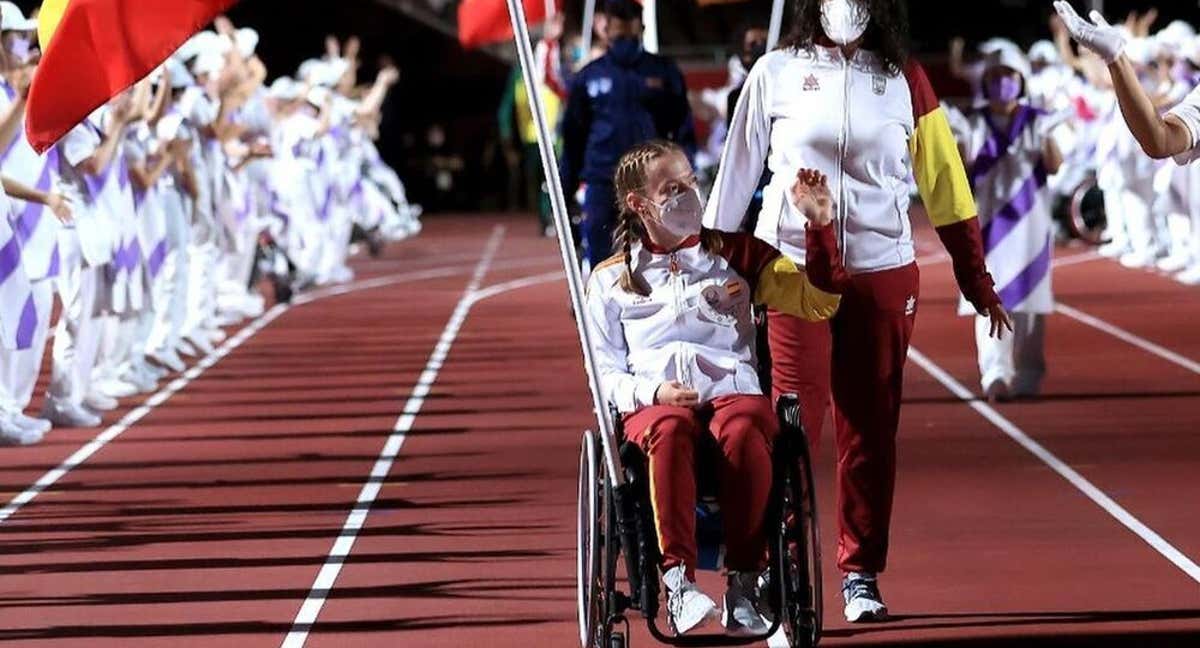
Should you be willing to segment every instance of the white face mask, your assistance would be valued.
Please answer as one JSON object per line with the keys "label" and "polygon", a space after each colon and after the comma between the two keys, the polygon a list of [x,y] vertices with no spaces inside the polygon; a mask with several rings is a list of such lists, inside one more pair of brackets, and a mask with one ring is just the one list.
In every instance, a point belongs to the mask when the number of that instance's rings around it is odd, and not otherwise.
{"label": "white face mask", "polygon": [[860,0],[825,0],[821,5],[821,22],[826,35],[838,45],[845,46],[858,40],[865,33],[870,21],[870,13],[868,7]]}
{"label": "white face mask", "polygon": [[654,204],[659,212],[660,223],[667,232],[681,239],[685,239],[697,235],[701,232],[701,225],[704,209],[704,203],[697,189],[690,188],[673,196],[660,205]]}

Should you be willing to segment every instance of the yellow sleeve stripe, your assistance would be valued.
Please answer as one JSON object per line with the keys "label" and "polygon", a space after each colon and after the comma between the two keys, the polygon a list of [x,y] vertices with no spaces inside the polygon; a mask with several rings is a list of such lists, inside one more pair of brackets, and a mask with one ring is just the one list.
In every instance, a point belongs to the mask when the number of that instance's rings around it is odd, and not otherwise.
{"label": "yellow sleeve stripe", "polygon": [[810,321],[821,321],[831,319],[836,313],[840,304],[840,296],[827,293],[815,287],[809,282],[806,272],[800,268],[789,258],[782,255],[763,270],[759,277],[755,295],[756,302],[785,313]]}
{"label": "yellow sleeve stripe", "polygon": [[950,125],[942,108],[939,107],[919,118],[910,146],[916,182],[930,220],[936,228],[975,218],[977,209],[966,173]]}

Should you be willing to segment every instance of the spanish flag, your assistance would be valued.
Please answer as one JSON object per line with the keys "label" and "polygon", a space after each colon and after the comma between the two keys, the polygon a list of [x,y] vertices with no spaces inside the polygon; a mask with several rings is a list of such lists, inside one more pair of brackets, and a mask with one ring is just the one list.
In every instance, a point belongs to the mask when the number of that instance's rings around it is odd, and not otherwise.
{"label": "spanish flag", "polygon": [[150,73],[165,60],[186,40],[234,4],[237,0],[46,0],[39,15],[38,36],[43,55],[30,89],[25,130],[30,143],[39,153],[45,151],[94,110]]}
{"label": "spanish flag", "polygon": [[[459,41],[464,48],[470,49],[514,38],[506,0],[463,0],[458,8],[458,29]],[[548,8],[560,6],[562,0],[552,0],[553,3],[543,0],[523,0],[526,18],[530,25],[539,23],[546,19]]]}

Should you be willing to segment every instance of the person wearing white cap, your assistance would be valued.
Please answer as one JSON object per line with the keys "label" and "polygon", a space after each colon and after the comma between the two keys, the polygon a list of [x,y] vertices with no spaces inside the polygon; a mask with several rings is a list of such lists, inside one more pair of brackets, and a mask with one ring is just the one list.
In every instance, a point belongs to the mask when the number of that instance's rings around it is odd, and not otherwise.
{"label": "person wearing white cap", "polygon": [[[1179,165],[1191,164],[1200,158],[1200,87],[1195,90],[1164,115],[1142,84],[1130,51],[1131,39],[1127,32],[1111,25],[1097,12],[1091,12],[1090,21],[1081,18],[1068,2],[1057,1],[1055,6],[1072,37],[1084,47],[1101,58],[1108,68],[1123,118],[1134,138],[1148,156],[1155,159],[1174,158]],[[1177,275],[1177,279],[1186,284],[1200,285],[1200,263],[1193,258],[1193,266]]]}
{"label": "person wearing white cap", "polygon": [[951,74],[960,79],[970,84],[972,92],[972,99],[979,100],[983,98],[982,78],[987,65],[988,57],[1000,51],[1021,53],[1020,48],[1010,40],[1002,38],[992,38],[985,41],[977,47],[978,59],[969,63],[965,62],[964,56],[965,48],[965,40],[956,36],[951,42],[949,63]]}
{"label": "person wearing white cap", "polygon": [[956,134],[982,221],[987,269],[1003,289],[998,293],[1013,320],[1015,334],[998,340],[989,336],[989,319],[976,314],[964,298],[960,304],[959,315],[975,315],[977,347],[982,389],[989,399],[996,400],[1037,395],[1045,369],[1043,345],[1045,315],[1053,311],[1050,269],[1054,238],[1048,177],[1058,171],[1063,157],[1043,125],[1051,118],[1022,99],[1027,95],[1026,83],[1031,71],[1027,61],[1017,52],[1001,49],[988,57],[982,80],[986,104],[967,113]]}
{"label": "person wearing white cap", "polygon": [[[52,155],[37,155],[23,135],[25,103],[34,68],[26,63],[27,50],[15,36],[26,36],[22,32],[4,31],[0,56],[0,160],[0,172],[6,178],[30,188],[30,195],[11,191],[11,212],[6,209],[0,215],[0,226],[8,227],[14,238],[0,235],[0,279],[5,297],[0,297],[0,320],[14,325],[12,344],[0,344],[0,433],[5,442],[34,443],[50,428],[50,422],[23,414],[32,397],[48,339],[55,283],[61,265],[58,244],[60,217],[69,221],[69,203],[56,194],[46,194],[50,189],[56,163]],[[19,12],[0,3],[2,29],[27,28],[29,21],[19,22]],[[22,276],[27,280],[29,291],[13,290]]]}

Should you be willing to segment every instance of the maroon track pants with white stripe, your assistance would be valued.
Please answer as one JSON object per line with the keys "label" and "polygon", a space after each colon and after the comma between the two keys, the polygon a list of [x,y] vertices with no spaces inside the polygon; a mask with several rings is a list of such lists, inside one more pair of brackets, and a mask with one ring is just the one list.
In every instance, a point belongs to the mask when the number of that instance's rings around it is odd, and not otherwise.
{"label": "maroon track pants with white stripe", "polygon": [[764,520],[772,482],[771,448],[779,431],[778,422],[768,397],[738,395],[718,398],[697,410],[679,407],[651,406],[625,416],[624,425],[628,440],[639,445],[646,454],[664,571],[681,564],[692,581],[697,561],[696,528],[696,505],[697,497],[695,453],[701,434],[710,433],[715,440],[719,455],[717,462],[719,485],[718,499],[722,512],[727,568],[737,571],[754,571],[762,569],[765,563],[766,542]]}
{"label": "maroon track pants with white stripe", "polygon": [[901,268],[853,276],[850,288],[844,293],[840,309],[829,327],[773,313],[769,325],[775,394],[791,392],[800,395],[805,425],[814,446],[824,419],[825,392],[831,386],[836,431],[839,540],[838,565],[844,572],[882,572],[886,566],[896,467],[896,444],[905,362],[915,320],[919,290],[919,273],[915,263]]}

